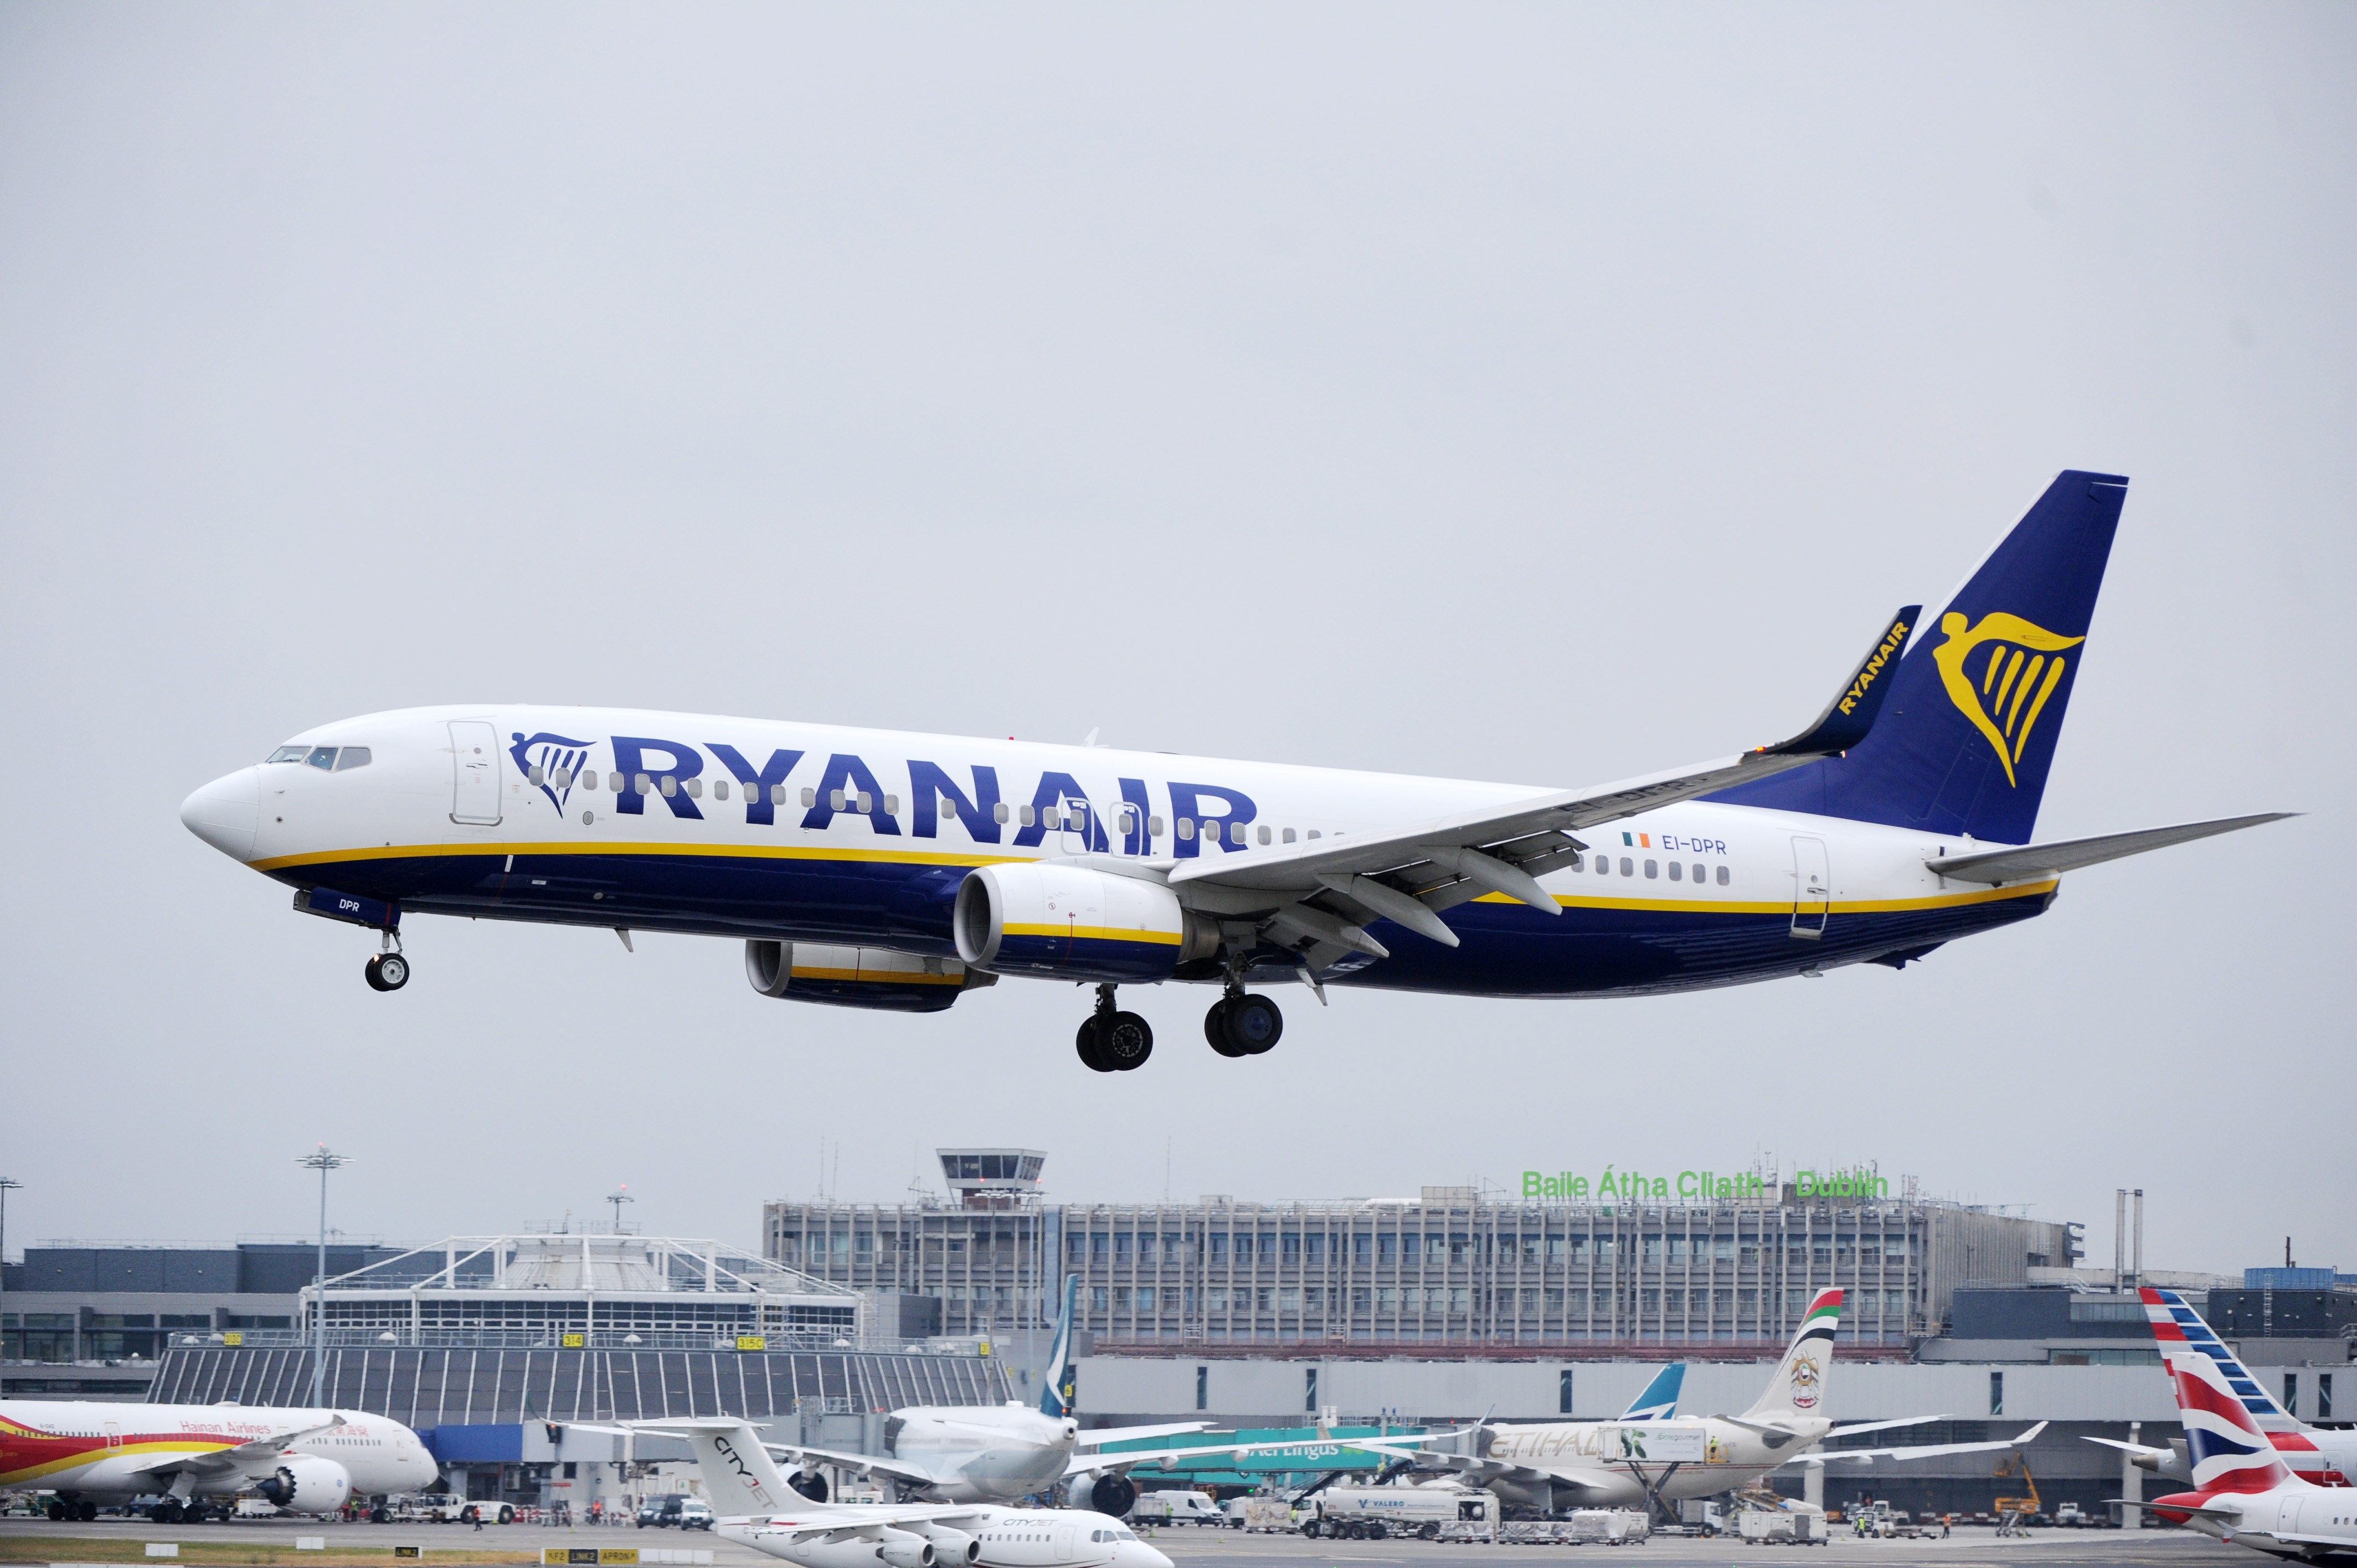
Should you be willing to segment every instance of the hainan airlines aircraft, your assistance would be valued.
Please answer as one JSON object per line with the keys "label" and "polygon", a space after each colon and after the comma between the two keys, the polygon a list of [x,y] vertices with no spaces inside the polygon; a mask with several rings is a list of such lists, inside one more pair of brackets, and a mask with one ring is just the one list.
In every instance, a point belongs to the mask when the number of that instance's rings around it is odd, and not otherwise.
{"label": "hainan airlines aircraft", "polygon": [[1268,984],[1337,984],[1481,995],[1560,997],[1666,993],[1920,959],[1945,942],[2045,912],[2064,871],[2277,819],[2273,812],[2032,846],[2035,817],[2082,659],[2127,481],[2074,470],[2061,474],[1971,575],[1922,638],[1913,607],[1892,618],[1817,721],[1794,738],[1714,762],[1593,788],[1567,789],[658,712],[491,703],[394,711],[323,725],[188,797],[181,819],[203,841],[294,890],[295,908],[378,930],[366,977],[380,991],[407,983],[400,918],[433,913],[737,939],[755,990],[785,1000],[931,1013],[1003,975],[1096,984],[1098,1004],[1076,1037],[1082,1060],[1101,1072],[1138,1067],[1153,1047],[1146,1021],[1116,1004],[1117,985],[1177,981],[1219,987],[1204,1032],[1223,1056],[1265,1052],[1283,1028]]}
{"label": "hainan airlines aircraft", "polygon": [[423,1490],[436,1480],[439,1467],[414,1432],[396,1421],[355,1411],[0,1400],[0,1492],[48,1491],[51,1520],[92,1519],[99,1505],[161,1495],[153,1515],[161,1523],[201,1516],[250,1491],[291,1512],[333,1513],[350,1498]]}

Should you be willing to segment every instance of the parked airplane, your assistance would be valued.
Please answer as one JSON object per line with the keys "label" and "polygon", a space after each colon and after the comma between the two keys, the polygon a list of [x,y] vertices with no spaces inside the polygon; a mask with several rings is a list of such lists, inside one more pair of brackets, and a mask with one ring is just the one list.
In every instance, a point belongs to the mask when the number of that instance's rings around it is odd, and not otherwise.
{"label": "parked airplane", "polygon": [[[1139,1464],[1169,1466],[1182,1458],[1297,1446],[1298,1443],[1222,1444],[1107,1454],[1105,1444],[1200,1432],[1211,1423],[1200,1421],[1122,1427],[1082,1428],[1077,1417],[1071,1349],[1080,1278],[1070,1274],[1039,1405],[911,1407],[893,1411],[884,1423],[885,1455],[875,1455],[772,1442],[767,1449],[802,1464],[823,1463],[869,1477],[883,1477],[905,1496],[945,1502],[1014,1502],[1063,1487],[1071,1506],[1117,1517],[1127,1514],[1136,1495],[1125,1472]],[[823,1500],[824,1481],[806,1470],[794,1480],[798,1490]]]}
{"label": "parked airplane", "polygon": [[2044,1423],[2007,1440],[1890,1448],[1818,1450],[1817,1445],[1831,1438],[1943,1421],[1940,1415],[1837,1425],[1824,1412],[1844,1292],[1836,1288],[1819,1291],[1760,1399],[1743,1415],[1668,1419],[1636,1425],[1627,1419],[1496,1424],[1484,1422],[1466,1430],[1470,1454],[1435,1452],[1436,1439],[1353,1439],[1353,1446],[1415,1461],[1420,1468],[1448,1471],[1467,1484],[1486,1487],[1510,1505],[1555,1511],[1566,1509],[1654,1506],[1741,1488],[1783,1465],[1901,1461],[2015,1447],[2034,1440]]}
{"label": "parked airplane", "polygon": [[159,1523],[207,1516],[238,1495],[252,1492],[293,1513],[329,1513],[343,1507],[348,1498],[422,1490],[438,1477],[438,1466],[414,1433],[398,1421],[354,1411],[0,1400],[0,1493],[52,1492],[47,1509],[52,1520],[93,1519],[98,1506],[161,1495],[151,1514]]}
{"label": "parked airplane", "polygon": [[1260,986],[1301,982],[1483,995],[1572,996],[1673,993],[1877,962],[1899,969],[1950,940],[2045,912],[2065,871],[2272,820],[2275,812],[2029,846],[2125,495],[2124,478],[2072,470],[2060,476],[1952,597],[1926,650],[1913,606],[1889,619],[1821,717],[1795,738],[1710,763],[1576,790],[642,711],[485,704],[392,711],[318,726],[188,797],[181,820],[206,843],[294,889],[295,908],[378,930],[365,978],[381,991],[407,983],[399,919],[417,912],[599,927],[743,939],[749,982],[767,997],[915,1012],[937,1011],[1002,975],[1095,984],[1098,1003],[1075,1040],[1084,1064],[1105,1072],[1136,1068],[1152,1049],[1151,1027],[1116,1003],[1117,985],[1176,981],[1220,986],[1204,1030],[1222,1055],[1256,1055],[1277,1042],[1283,1018]]}
{"label": "parked airplane", "polygon": [[[2147,1316],[2164,1357],[2178,1352],[2197,1352],[2212,1359],[2255,1423],[2295,1475],[2314,1486],[2346,1487],[2357,1479],[2357,1430],[2312,1427],[2287,1412],[2242,1364],[2201,1316],[2175,1291],[2145,1286],[2140,1292]],[[2138,1467],[2173,1480],[2192,1484],[2193,1475],[2186,1441],[2178,1439],[2164,1448],[2095,1436],[2086,1440],[2125,1451]]]}
{"label": "parked airplane", "polygon": [[985,1568],[1039,1568],[1073,1563],[1082,1568],[1171,1568],[1171,1560],[1111,1517],[1086,1509],[1018,1509],[975,1503],[834,1504],[805,1498],[785,1483],[753,1425],[737,1418],[633,1421],[609,1425],[574,1424],[576,1430],[677,1437],[693,1444],[716,1515],[716,1533],[806,1568],[922,1568],[971,1563]]}
{"label": "parked airplane", "polygon": [[2198,1353],[2182,1352],[2167,1357],[2188,1442],[2195,1490],[2128,1505],[2141,1507],[2221,1541],[2280,1556],[2313,1561],[2357,1561],[2357,1489],[2316,1487],[2294,1474],[2246,1407],[2246,1400],[2216,1360]]}

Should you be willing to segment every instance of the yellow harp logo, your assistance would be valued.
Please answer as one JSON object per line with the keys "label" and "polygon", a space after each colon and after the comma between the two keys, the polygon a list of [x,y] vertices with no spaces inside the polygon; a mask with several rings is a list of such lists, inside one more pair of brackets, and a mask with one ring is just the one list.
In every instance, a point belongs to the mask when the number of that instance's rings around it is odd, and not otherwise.
{"label": "yellow harp logo", "polygon": [[1943,616],[1940,628],[1946,639],[1932,654],[1949,696],[1996,749],[2010,784],[2018,785],[2014,772],[2041,712],[2064,678],[2068,662],[2061,651],[2083,642],[2084,637],[2061,638],[2014,615],[1993,612],[1969,627],[1966,616],[1952,611]]}

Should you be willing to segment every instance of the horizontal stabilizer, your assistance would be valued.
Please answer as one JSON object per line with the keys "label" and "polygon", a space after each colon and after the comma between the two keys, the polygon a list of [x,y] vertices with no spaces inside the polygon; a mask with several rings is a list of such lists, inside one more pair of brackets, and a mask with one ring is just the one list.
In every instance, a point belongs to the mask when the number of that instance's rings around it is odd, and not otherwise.
{"label": "horizontal stabilizer", "polygon": [[2105,862],[2296,816],[2297,812],[2268,812],[2034,845],[1929,859],[1925,864],[1943,877],[1993,886],[2036,877],[2049,876]]}

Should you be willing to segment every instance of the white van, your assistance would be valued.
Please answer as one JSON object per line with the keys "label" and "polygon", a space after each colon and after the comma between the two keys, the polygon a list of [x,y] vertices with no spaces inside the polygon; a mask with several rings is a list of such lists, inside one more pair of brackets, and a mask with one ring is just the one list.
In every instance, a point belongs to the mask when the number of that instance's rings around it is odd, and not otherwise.
{"label": "white van", "polygon": [[1182,1524],[1219,1527],[1228,1524],[1227,1516],[1207,1494],[1193,1490],[1164,1490],[1141,1493],[1128,1516],[1132,1522],[1175,1526]]}

